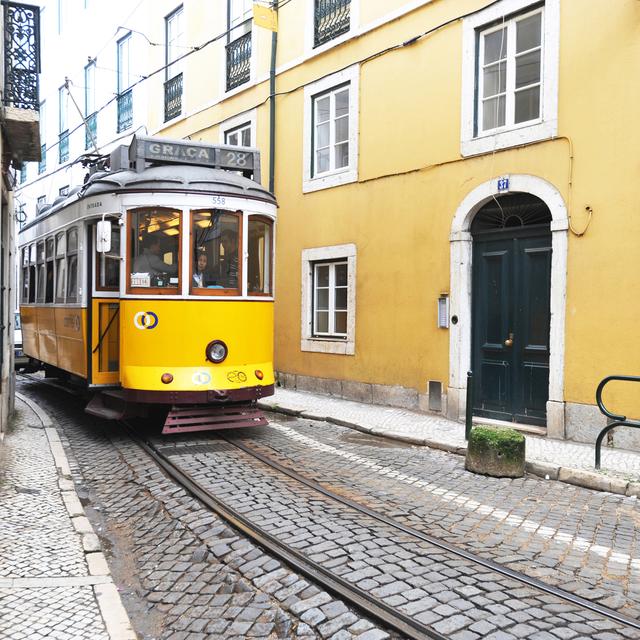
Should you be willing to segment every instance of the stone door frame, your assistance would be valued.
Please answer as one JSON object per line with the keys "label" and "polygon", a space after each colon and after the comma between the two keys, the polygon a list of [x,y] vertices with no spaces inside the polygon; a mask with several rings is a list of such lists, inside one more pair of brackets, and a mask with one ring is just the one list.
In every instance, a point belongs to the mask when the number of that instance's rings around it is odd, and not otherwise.
{"label": "stone door frame", "polygon": [[[450,319],[457,317],[457,324],[450,320],[449,363],[449,381],[447,397],[447,415],[456,421],[464,418],[466,406],[467,372],[471,366],[471,339],[472,249],[471,222],[481,207],[491,199],[506,192],[498,192],[498,179],[494,178],[474,188],[463,200],[457,208],[452,224],[450,238]],[[509,179],[509,192],[524,192],[539,197],[548,207],[551,214],[552,253],[550,303],[551,318],[550,327],[549,392],[547,406],[547,436],[557,438],[564,438],[564,367],[568,234],[569,224],[567,208],[559,191],[550,183],[539,177],[523,174],[510,174]]]}

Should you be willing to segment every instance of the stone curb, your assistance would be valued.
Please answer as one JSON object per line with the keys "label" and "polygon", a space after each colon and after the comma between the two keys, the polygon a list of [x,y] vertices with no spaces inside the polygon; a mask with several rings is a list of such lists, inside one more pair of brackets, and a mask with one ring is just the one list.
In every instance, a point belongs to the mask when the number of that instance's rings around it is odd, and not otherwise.
{"label": "stone curb", "polygon": [[[527,473],[549,480],[553,480],[589,489],[608,492],[629,497],[635,497],[640,498],[640,482],[629,482],[621,478],[611,477],[587,470],[561,466],[544,461],[528,460],[525,464],[525,469]],[[376,428],[366,427],[358,423],[337,418],[312,413],[302,409],[293,409],[266,401],[258,401],[258,407],[271,412],[305,419],[323,421],[380,437],[405,442],[409,444],[423,446],[459,455],[466,455],[466,446],[460,446],[455,444],[403,434],[399,434]]]}
{"label": "stone curb", "polygon": [[[68,460],[61,441],[53,422],[44,410],[37,403],[17,392],[16,397],[30,408],[41,422],[46,435],[58,474],[58,485],[62,499],[75,530],[80,535],[89,575],[85,577],[71,578],[71,584],[83,584],[92,585],[99,609],[107,630],[110,640],[136,640],[136,636],[111,575],[97,535],[86,515],[75,489]],[[59,580],[70,580],[54,578],[39,578],[43,586],[58,586]],[[19,585],[19,579],[15,579],[13,587]],[[37,582],[29,586],[39,586]]]}

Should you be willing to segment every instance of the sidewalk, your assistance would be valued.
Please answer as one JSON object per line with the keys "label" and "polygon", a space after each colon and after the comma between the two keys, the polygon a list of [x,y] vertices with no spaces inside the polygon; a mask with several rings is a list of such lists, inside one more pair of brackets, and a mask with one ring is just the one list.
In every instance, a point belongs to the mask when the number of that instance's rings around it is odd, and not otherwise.
{"label": "sidewalk", "polygon": [[[401,440],[412,444],[423,445],[459,454],[465,454],[464,424],[449,420],[443,417],[396,408],[367,404],[311,393],[278,388],[273,396],[261,400],[259,404],[263,409],[290,414],[309,419],[323,420],[376,435]],[[526,468],[529,473],[585,487],[624,495],[640,497],[640,453],[606,447],[602,447],[602,469],[598,473],[594,467],[594,445],[557,440],[526,434]]]}
{"label": "sidewalk", "polygon": [[111,576],[97,536],[85,514],[74,487],[67,459],[55,429],[47,416],[37,406],[18,394],[16,401],[16,416],[0,447],[0,640],[36,640],[40,638],[103,640],[134,640],[135,636]]}

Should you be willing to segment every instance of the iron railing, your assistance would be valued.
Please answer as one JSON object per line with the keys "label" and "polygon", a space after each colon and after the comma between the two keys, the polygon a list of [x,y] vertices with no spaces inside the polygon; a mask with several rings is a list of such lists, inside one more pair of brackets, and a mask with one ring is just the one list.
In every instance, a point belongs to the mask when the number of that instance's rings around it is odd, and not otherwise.
{"label": "iron railing", "polygon": [[239,38],[226,45],[226,70],[227,76],[226,89],[229,91],[250,80],[251,41],[251,30]]}
{"label": "iron railing", "polygon": [[46,144],[42,144],[41,147],[41,159],[38,166],[38,173],[41,174],[45,172],[46,170],[46,150],[47,152]]}
{"label": "iron railing", "polygon": [[349,31],[350,25],[350,0],[315,0],[314,7],[314,47],[319,46]]}
{"label": "iron railing", "polygon": [[180,115],[182,111],[183,76],[184,74],[180,73],[164,83],[164,98],[165,122],[174,118]]}
{"label": "iron railing", "polygon": [[119,94],[117,98],[117,132],[119,133],[131,127],[133,123],[132,89],[131,89]]}
{"label": "iron railing", "polygon": [[97,141],[97,113],[94,113],[86,117],[85,138],[85,151],[94,147],[94,141],[98,142]]}
{"label": "iron railing", "polygon": [[63,163],[69,160],[69,134],[68,130],[59,134],[59,140],[58,144],[59,152],[59,163]]}
{"label": "iron railing", "polygon": [[596,392],[596,398],[597,404],[601,412],[608,418],[613,421],[601,430],[596,440],[595,447],[595,468],[600,470],[601,464],[601,446],[604,436],[611,430],[619,426],[625,426],[635,428],[640,428],[640,420],[636,420],[630,419],[623,415],[614,414],[605,407],[602,398],[602,393],[606,385],[611,381],[640,382],[640,376],[613,375],[605,378],[599,383]]}
{"label": "iron railing", "polygon": [[25,5],[12,2],[3,2],[4,7],[4,88],[2,100],[4,105],[17,108],[39,111],[39,88],[38,75],[40,71],[40,25],[39,20],[40,8],[32,5]]}

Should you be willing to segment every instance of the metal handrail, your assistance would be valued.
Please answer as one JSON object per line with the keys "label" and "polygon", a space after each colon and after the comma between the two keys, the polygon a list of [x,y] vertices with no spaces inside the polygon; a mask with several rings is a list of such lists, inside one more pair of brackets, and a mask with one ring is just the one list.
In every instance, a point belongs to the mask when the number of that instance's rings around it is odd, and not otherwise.
{"label": "metal handrail", "polygon": [[634,428],[640,428],[640,421],[627,419],[626,416],[615,414],[608,410],[605,406],[602,400],[602,395],[605,385],[614,380],[623,381],[640,382],[640,376],[612,375],[604,378],[599,384],[596,391],[596,400],[599,410],[607,417],[615,421],[602,429],[597,437],[595,445],[595,468],[600,470],[601,462],[601,446],[603,438],[609,431],[618,426],[626,426]]}

